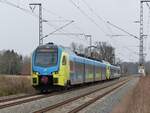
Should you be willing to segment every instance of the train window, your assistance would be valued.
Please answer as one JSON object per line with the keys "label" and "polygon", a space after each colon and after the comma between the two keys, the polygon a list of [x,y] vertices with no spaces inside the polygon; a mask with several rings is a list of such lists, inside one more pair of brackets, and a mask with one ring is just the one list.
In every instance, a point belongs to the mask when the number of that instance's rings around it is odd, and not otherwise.
{"label": "train window", "polygon": [[63,56],[62,63],[62,65],[66,65],[67,61],[66,60],[66,56]]}
{"label": "train window", "polygon": [[43,52],[37,51],[35,54],[35,66],[40,66],[44,67],[55,66],[57,64],[57,60],[58,56],[57,57],[58,53],[56,52]]}
{"label": "train window", "polygon": [[78,79],[82,79],[84,74],[84,64],[83,63],[75,62],[75,66],[76,78]]}

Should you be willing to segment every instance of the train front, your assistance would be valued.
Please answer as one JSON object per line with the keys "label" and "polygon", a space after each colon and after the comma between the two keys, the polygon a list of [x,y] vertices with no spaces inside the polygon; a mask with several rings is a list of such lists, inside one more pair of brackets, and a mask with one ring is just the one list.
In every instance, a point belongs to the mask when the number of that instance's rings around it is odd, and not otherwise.
{"label": "train front", "polygon": [[53,86],[54,80],[53,76],[54,74],[57,75],[59,68],[59,64],[60,60],[61,52],[56,45],[52,44],[45,44],[47,45],[40,46],[33,52],[32,59],[32,86],[38,90],[45,91],[46,91]]}

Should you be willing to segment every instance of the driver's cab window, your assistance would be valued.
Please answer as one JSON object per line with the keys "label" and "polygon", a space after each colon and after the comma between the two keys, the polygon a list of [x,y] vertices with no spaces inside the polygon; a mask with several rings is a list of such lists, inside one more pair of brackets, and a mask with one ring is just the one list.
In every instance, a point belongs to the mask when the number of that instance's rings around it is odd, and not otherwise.
{"label": "driver's cab window", "polygon": [[62,63],[62,65],[66,65],[67,62],[66,57],[67,56],[63,56]]}

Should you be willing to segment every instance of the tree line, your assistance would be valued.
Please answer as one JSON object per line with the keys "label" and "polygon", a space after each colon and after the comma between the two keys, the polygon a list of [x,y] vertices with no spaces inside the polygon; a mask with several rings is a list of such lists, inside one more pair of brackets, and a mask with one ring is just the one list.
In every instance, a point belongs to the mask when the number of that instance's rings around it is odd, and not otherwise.
{"label": "tree line", "polygon": [[[126,75],[133,74],[138,74],[139,63],[135,62],[122,62],[120,66],[121,68],[122,73]],[[146,75],[150,75],[150,68],[149,70],[150,65],[150,61],[146,62],[145,63],[145,71]]]}
{"label": "tree line", "polygon": [[24,74],[22,75],[30,74],[31,69],[29,68],[31,67],[30,64],[30,57],[24,57],[21,55],[20,55],[16,52],[13,51],[15,50],[3,50],[5,51],[1,51],[0,54],[0,74],[4,74],[15,75],[19,75]]}

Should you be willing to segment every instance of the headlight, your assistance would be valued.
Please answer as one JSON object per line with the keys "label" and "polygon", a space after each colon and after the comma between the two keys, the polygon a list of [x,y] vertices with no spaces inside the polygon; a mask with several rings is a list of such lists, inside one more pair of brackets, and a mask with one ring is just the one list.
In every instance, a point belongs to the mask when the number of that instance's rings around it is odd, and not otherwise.
{"label": "headlight", "polygon": [[55,71],[55,74],[58,74],[58,71]]}
{"label": "headlight", "polygon": [[37,72],[34,74],[39,75],[39,73]]}
{"label": "headlight", "polygon": [[35,74],[35,76],[40,74],[37,72],[33,72],[32,76],[33,75],[34,76]]}

